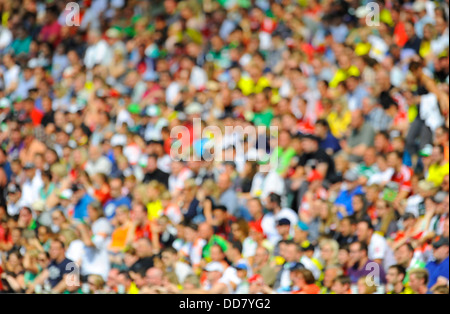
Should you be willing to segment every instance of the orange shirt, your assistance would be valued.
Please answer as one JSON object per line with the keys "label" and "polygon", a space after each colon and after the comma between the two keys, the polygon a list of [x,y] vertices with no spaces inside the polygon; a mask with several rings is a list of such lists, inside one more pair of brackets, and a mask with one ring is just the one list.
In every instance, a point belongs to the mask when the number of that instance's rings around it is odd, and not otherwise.
{"label": "orange shirt", "polygon": [[293,292],[292,294],[318,294],[320,293],[320,289],[317,285],[313,284],[311,284],[305,287],[305,288],[298,291]]}
{"label": "orange shirt", "polygon": [[126,224],[126,225],[116,228],[112,234],[110,247],[115,249],[119,249],[121,250],[125,248],[126,244],[127,237],[129,229],[129,224]]}

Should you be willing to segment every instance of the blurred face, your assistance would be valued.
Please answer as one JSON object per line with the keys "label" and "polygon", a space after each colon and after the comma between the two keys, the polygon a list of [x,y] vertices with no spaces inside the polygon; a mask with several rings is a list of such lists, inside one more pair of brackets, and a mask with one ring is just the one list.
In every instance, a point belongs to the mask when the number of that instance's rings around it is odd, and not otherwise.
{"label": "blurred face", "polygon": [[433,254],[436,260],[441,261],[445,259],[449,256],[449,246],[444,245],[439,248],[433,250]]}
{"label": "blurred face", "polygon": [[379,217],[383,217],[387,214],[388,210],[387,206],[385,201],[379,200],[376,204],[376,210]]}
{"label": "blurred face", "polygon": [[186,241],[187,242],[189,243],[194,242],[197,236],[197,232],[194,230],[190,228],[186,228],[183,230],[185,230],[184,234]]}
{"label": "blurred face", "polygon": [[403,281],[403,280],[402,276],[399,275],[397,270],[394,268],[390,268],[387,273],[386,275],[386,279],[388,284],[396,285],[398,283]]}
{"label": "blurred face", "polygon": [[290,226],[281,226],[277,225],[277,227],[276,227],[279,234],[279,235],[283,237],[289,235],[290,230]]}
{"label": "blurred face", "polygon": [[323,260],[326,261],[330,261],[333,257],[333,251],[332,247],[328,244],[326,244],[322,246],[321,251],[321,255]]}
{"label": "blurred face", "polygon": [[171,253],[172,252],[163,252],[162,255],[162,261],[166,267],[170,267],[174,265],[177,259],[177,257],[176,255]]}
{"label": "blurred face", "polygon": [[32,215],[27,209],[23,209],[20,211],[19,218],[22,220],[27,223],[31,222],[32,218]]}
{"label": "blurred face", "polygon": [[370,231],[366,223],[359,223],[357,226],[356,235],[357,233],[358,241],[364,242],[366,242],[370,239],[371,235]]}
{"label": "blurred face", "polygon": [[353,208],[356,213],[362,212],[363,208],[364,208],[364,204],[361,198],[362,197],[356,196],[352,198],[352,202]]}
{"label": "blurred face", "polygon": [[388,166],[392,168],[397,168],[399,163],[399,159],[397,155],[395,154],[390,154],[388,157]]}
{"label": "blurred face", "polygon": [[355,243],[350,246],[350,261],[351,265],[353,265],[361,260],[361,252],[360,245],[357,243]]}
{"label": "blurred face", "polygon": [[414,273],[410,275],[410,286],[413,291],[418,291],[422,285],[423,284],[423,280],[419,280],[416,275]]}
{"label": "blurred face", "polygon": [[256,217],[262,213],[262,209],[261,205],[258,201],[252,200],[248,202],[248,207],[249,211],[252,216],[252,217]]}
{"label": "blurred face", "polygon": [[352,234],[352,226],[349,220],[347,219],[343,220],[342,220],[339,225],[339,232],[345,237],[346,237]]}
{"label": "blurred face", "polygon": [[324,286],[327,288],[331,288],[337,276],[338,272],[338,270],[334,268],[330,268],[332,269],[327,269],[324,274]]}
{"label": "blurred face", "polygon": [[332,291],[336,293],[337,294],[343,294],[347,293],[348,289],[348,287],[347,285],[343,285],[339,282],[335,282],[332,287]]}
{"label": "blurred face", "polygon": [[212,246],[210,252],[211,256],[211,260],[215,262],[221,262],[225,259],[225,255],[219,247],[215,246]]}
{"label": "blurred face", "polygon": [[407,245],[404,245],[400,247],[395,251],[395,258],[398,264],[408,267],[413,256],[413,252],[410,252],[406,246]]}
{"label": "blurred face", "polygon": [[207,275],[208,281],[213,282],[217,281],[218,280],[222,277],[222,273],[218,272],[219,271],[215,271],[213,272],[207,272]]}
{"label": "blurred face", "polygon": [[49,254],[51,259],[53,260],[57,260],[63,256],[64,256],[64,250],[60,242],[53,241],[50,246],[50,249]]}
{"label": "blurred face", "polygon": [[285,258],[288,263],[294,262],[298,262],[297,257],[298,252],[297,249],[296,245],[288,245],[285,250]]}
{"label": "blurred face", "polygon": [[121,195],[122,184],[120,180],[116,179],[110,182],[110,193],[112,198],[119,198]]}
{"label": "blurred face", "polygon": [[338,263],[341,265],[346,265],[349,261],[350,255],[349,257],[349,252],[347,250],[341,249],[338,253]]}
{"label": "blurred face", "polygon": [[143,206],[139,204],[140,205],[135,205],[133,209],[134,217],[135,220],[141,222],[145,221],[147,218],[147,213],[143,207]]}
{"label": "blurred face", "polygon": [[162,284],[162,275],[160,270],[158,269],[150,269],[147,273],[145,278],[148,285],[153,286],[161,286]]}

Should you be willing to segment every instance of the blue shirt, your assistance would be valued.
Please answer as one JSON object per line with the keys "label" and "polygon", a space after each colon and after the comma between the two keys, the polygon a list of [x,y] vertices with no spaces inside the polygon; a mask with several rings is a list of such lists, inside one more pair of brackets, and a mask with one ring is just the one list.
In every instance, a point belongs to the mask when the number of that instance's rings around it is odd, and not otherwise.
{"label": "blue shirt", "polygon": [[426,267],[429,273],[429,280],[428,289],[429,289],[435,285],[439,277],[443,277],[447,278],[448,281],[449,277],[449,258],[448,256],[445,260],[439,263],[436,261],[432,261],[427,264]]}
{"label": "blue shirt", "polygon": [[[358,186],[357,188],[351,191],[342,191],[339,195],[335,202],[335,205],[345,206],[348,215],[352,215],[354,212],[352,204],[352,198],[356,195],[364,194],[364,192],[361,186]],[[343,218],[341,213],[339,211],[338,214],[339,219]]]}
{"label": "blue shirt", "polygon": [[331,132],[328,132],[327,137],[323,140],[320,143],[320,148],[321,148],[326,151],[328,149],[332,149],[334,153],[335,153],[341,150],[341,147],[337,138],[333,136]]}
{"label": "blue shirt", "polygon": [[87,218],[88,216],[87,208],[89,204],[93,201],[94,201],[94,198],[90,196],[90,195],[86,193],[80,200],[77,204],[74,209],[74,219],[80,219]]}
{"label": "blue shirt", "polygon": [[116,199],[112,199],[107,202],[104,207],[104,212],[107,219],[110,220],[114,218],[116,214],[116,209],[121,206],[126,206],[131,209],[131,201],[128,197],[124,196]]}

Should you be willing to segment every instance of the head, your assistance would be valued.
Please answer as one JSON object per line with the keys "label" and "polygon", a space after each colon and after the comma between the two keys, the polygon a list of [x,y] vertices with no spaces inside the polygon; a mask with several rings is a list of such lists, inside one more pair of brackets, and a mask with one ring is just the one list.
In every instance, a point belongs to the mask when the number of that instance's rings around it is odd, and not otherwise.
{"label": "head", "polygon": [[168,247],[163,250],[161,257],[163,263],[166,268],[173,267],[175,267],[174,266],[178,260],[178,258],[177,251],[172,247]]}
{"label": "head", "polygon": [[386,275],[386,279],[387,283],[394,286],[401,283],[402,284],[405,278],[406,274],[406,269],[401,265],[396,264],[390,267]]}
{"label": "head", "polygon": [[104,216],[103,209],[103,208],[100,202],[96,200],[95,200],[89,204],[88,207],[88,213],[89,219],[91,222],[95,222],[96,221],[100,218]]}
{"label": "head", "polygon": [[350,217],[346,217],[342,219],[339,224],[339,231],[342,235],[342,236],[346,237],[350,236],[354,234],[356,230],[356,223],[354,219]]}
{"label": "head", "polygon": [[361,110],[356,110],[352,112],[351,116],[352,118],[351,123],[351,127],[356,130],[358,130],[363,126],[365,121],[363,113]]}
{"label": "head", "polygon": [[324,274],[323,284],[325,288],[331,289],[337,277],[343,275],[343,272],[341,267],[337,265],[332,265],[328,267],[325,269]]}
{"label": "head", "polygon": [[425,269],[414,269],[410,271],[410,286],[412,290],[416,293],[419,293],[424,290],[425,290],[426,292],[429,279],[429,274],[427,270]]}
{"label": "head", "polygon": [[351,244],[349,248],[350,252],[350,264],[353,265],[357,263],[365,262],[367,260],[368,256],[368,248],[366,244],[361,242],[355,242]]}
{"label": "head", "polygon": [[151,287],[155,287],[162,286],[163,284],[163,275],[164,275],[162,270],[154,267],[147,270],[145,278],[147,285],[149,285]]}
{"label": "head", "polygon": [[358,238],[358,241],[366,243],[369,243],[374,231],[374,228],[371,222],[366,220],[363,220],[357,223],[356,234]]}
{"label": "head", "polygon": [[414,254],[414,249],[411,244],[407,243],[406,243],[396,249],[395,252],[395,258],[397,262],[397,264],[401,265],[405,268],[408,268],[413,258]]}
{"label": "head", "polygon": [[291,279],[295,286],[300,287],[298,288],[303,288],[309,285],[311,285],[315,283],[315,279],[313,274],[310,270],[306,269],[298,269],[291,272]]}
{"label": "head", "polygon": [[336,264],[339,248],[339,244],[334,240],[329,239],[325,239],[320,242],[320,246],[321,256],[327,265]]}
{"label": "head", "polygon": [[351,285],[351,281],[350,277],[341,275],[342,276],[338,276],[334,282],[332,287],[332,291],[336,294],[346,294],[349,292]]}
{"label": "head", "polygon": [[58,240],[53,240],[50,245],[49,256],[50,254],[50,259],[56,261],[60,261],[64,259],[65,257],[65,246],[63,242]]}
{"label": "head", "polygon": [[152,245],[151,241],[147,238],[140,238],[135,244],[136,255],[140,258],[143,258],[148,257],[153,255]]}

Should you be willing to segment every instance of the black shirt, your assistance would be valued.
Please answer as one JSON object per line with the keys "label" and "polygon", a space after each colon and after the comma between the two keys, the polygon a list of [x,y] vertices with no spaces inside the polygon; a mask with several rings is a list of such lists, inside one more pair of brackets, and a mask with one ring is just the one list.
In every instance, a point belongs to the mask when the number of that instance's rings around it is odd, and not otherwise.
{"label": "black shirt", "polygon": [[154,267],[154,256],[150,256],[148,257],[140,258],[137,262],[130,267],[130,271],[132,271],[136,273],[144,273],[149,269]]}
{"label": "black shirt", "polygon": [[152,181],[156,181],[162,184],[164,184],[168,189],[169,176],[170,175],[164,172],[159,169],[156,169],[155,171],[151,173],[149,172],[145,174],[143,181],[146,184]]}
{"label": "black shirt", "polygon": [[49,281],[52,288],[53,288],[58,285],[63,278],[64,275],[70,273],[75,270],[74,269],[75,265],[72,266],[67,264],[73,263],[72,261],[66,258],[59,264],[54,260],[52,261],[48,267],[49,275]]}

